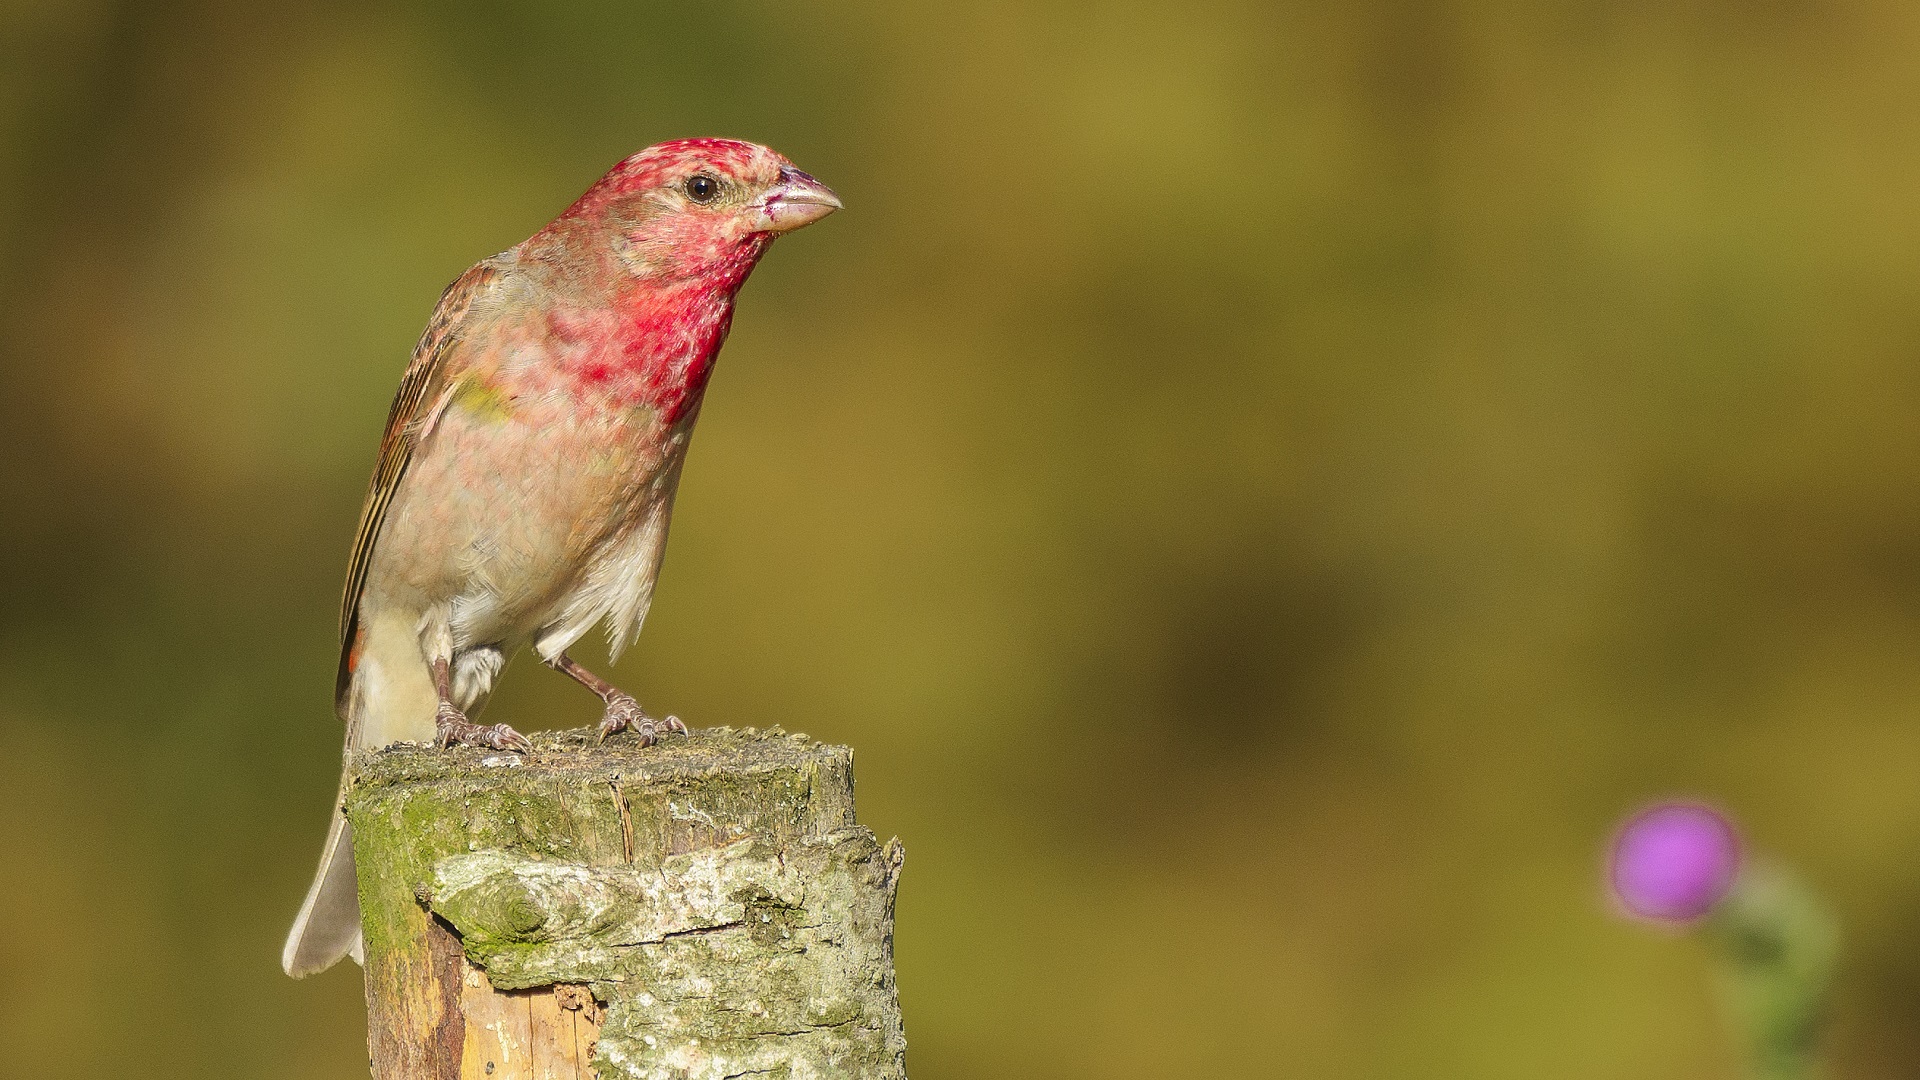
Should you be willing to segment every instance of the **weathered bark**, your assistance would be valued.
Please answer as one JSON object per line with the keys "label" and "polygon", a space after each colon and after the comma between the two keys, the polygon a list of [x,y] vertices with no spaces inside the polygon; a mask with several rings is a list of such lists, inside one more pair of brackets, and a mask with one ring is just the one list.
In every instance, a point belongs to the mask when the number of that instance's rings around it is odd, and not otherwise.
{"label": "weathered bark", "polygon": [[572,1080],[597,1073],[601,1079],[720,1080],[751,1075],[904,1079],[904,1041],[892,968],[892,915],[902,852],[897,839],[883,845],[853,818],[851,750],[783,733],[710,729],[643,749],[619,738],[595,748],[587,731],[536,735],[531,755],[402,746],[357,755],[345,809],[353,827],[365,940],[370,1052],[378,1080]]}

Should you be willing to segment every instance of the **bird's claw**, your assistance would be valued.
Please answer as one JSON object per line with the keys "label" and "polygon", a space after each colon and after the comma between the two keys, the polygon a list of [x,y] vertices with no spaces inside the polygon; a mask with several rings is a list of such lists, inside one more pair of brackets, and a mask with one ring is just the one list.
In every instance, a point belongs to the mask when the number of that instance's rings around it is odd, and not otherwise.
{"label": "bird's claw", "polygon": [[607,698],[605,713],[598,727],[596,744],[605,742],[606,737],[628,729],[635,732],[642,747],[655,745],[661,732],[687,733],[686,725],[676,716],[670,715],[660,720],[650,717],[631,696],[617,692]]}
{"label": "bird's claw", "polygon": [[505,723],[501,723],[494,725],[481,727],[475,736],[476,743],[494,749],[526,754],[531,752],[533,748],[530,740]]}
{"label": "bird's claw", "polygon": [[532,751],[531,741],[504,723],[489,726],[472,723],[458,708],[447,702],[441,702],[436,715],[436,745],[443,749],[455,745],[467,745],[526,754]]}

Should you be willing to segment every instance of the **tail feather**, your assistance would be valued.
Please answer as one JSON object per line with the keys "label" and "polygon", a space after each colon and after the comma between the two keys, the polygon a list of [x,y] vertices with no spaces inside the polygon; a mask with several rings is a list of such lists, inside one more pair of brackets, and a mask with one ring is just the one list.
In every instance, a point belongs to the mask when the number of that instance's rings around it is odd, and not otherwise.
{"label": "tail feather", "polygon": [[321,971],[349,955],[357,962],[363,962],[363,948],[350,823],[336,811],[322,854],[319,869],[292,927],[283,950],[282,965],[287,974],[298,979]]}
{"label": "tail feather", "polygon": [[[432,739],[437,700],[416,632],[417,618],[391,611],[363,621],[364,643],[344,699],[347,750],[366,749],[403,741],[420,741]],[[296,979],[322,971],[348,956],[364,962],[351,827],[337,802],[316,876],[283,947],[282,968]],[[342,796],[349,778],[342,776]]]}

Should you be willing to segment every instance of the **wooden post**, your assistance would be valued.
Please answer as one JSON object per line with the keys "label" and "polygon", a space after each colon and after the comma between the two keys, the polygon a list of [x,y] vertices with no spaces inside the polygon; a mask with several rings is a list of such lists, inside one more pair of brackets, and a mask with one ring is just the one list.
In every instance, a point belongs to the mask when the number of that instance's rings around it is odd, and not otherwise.
{"label": "wooden post", "polygon": [[904,1042],[892,967],[892,910],[903,853],[897,838],[883,845],[853,817],[851,750],[780,732],[718,728],[672,737],[644,750],[620,735],[597,748],[586,731],[534,735],[530,755],[403,745],[357,755],[345,810],[353,826],[364,932],[371,1068],[377,1080],[715,1080],[744,1076],[904,1080]]}

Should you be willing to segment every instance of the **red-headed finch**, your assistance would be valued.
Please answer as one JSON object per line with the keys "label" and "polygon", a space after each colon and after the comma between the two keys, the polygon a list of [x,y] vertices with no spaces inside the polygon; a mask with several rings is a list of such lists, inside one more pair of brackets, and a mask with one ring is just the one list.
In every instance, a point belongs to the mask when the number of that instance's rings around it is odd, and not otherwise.
{"label": "red-headed finch", "polygon": [[[774,238],[840,208],[834,193],[768,148],[734,140],[699,139],[657,144],[619,163],[553,222],[522,243],[467,270],[444,292],[412,357],[392,406],[352,552],[343,603],[336,708],[345,722],[347,751],[427,739],[525,751],[528,742],[510,727],[473,724],[506,660],[524,646],[604,699],[601,736],[632,728],[644,742],[684,727],[673,716],[654,721],[626,694],[573,662],[566,650],[597,622],[607,623],[615,657],[641,628],[661,561],[676,485],[711,368],[729,329],[736,294]],[[319,870],[286,942],[282,967],[296,977],[320,971],[362,947],[350,828],[336,806]]]}

